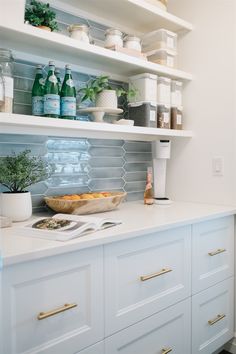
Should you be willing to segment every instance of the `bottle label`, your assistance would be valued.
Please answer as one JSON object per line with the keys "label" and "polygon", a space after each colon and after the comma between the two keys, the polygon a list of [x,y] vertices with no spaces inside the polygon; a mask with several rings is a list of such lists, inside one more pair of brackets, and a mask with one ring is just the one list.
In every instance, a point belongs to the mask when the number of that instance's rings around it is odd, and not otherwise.
{"label": "bottle label", "polygon": [[13,78],[7,76],[3,76],[1,80],[0,81],[0,101],[4,101],[4,97],[13,98],[13,89],[14,83]]}
{"label": "bottle label", "polygon": [[181,114],[177,114],[177,125],[181,125],[182,123],[182,115]]}
{"label": "bottle label", "polygon": [[42,116],[44,113],[44,97],[40,96],[36,96],[32,97],[32,114],[36,116]]}
{"label": "bottle label", "polygon": [[45,79],[44,78],[40,78],[39,81],[40,85],[44,86],[45,84]]}
{"label": "bottle label", "polygon": [[57,77],[55,75],[51,75],[48,80],[54,84],[57,84]]}
{"label": "bottle label", "polygon": [[47,94],[45,95],[44,96],[44,114],[47,114],[60,115],[60,96],[56,94]]}
{"label": "bottle label", "polygon": [[68,79],[66,82],[67,85],[72,88],[73,87],[75,86],[73,80],[72,79]]}
{"label": "bottle label", "polygon": [[76,115],[76,98],[74,97],[61,97],[61,116],[68,116],[75,117]]}

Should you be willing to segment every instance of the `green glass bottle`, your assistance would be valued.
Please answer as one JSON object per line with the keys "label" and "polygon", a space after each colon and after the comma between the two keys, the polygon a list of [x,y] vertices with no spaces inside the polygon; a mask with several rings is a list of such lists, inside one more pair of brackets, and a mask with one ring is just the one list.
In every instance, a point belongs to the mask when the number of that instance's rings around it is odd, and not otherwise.
{"label": "green glass bottle", "polygon": [[58,118],[60,115],[60,102],[59,87],[57,78],[55,74],[55,66],[54,62],[50,61],[49,64],[49,69],[47,78],[45,83],[44,98],[44,116],[49,117]]}
{"label": "green glass bottle", "polygon": [[59,87],[59,94],[61,91],[62,84],[61,81],[60,70],[57,68],[55,70],[55,74],[57,78]]}
{"label": "green glass bottle", "polygon": [[66,65],[65,70],[65,75],[64,80],[63,82],[60,97],[61,95],[61,118],[68,119],[74,119],[76,116],[76,92],[74,84],[71,73],[71,69],[69,65]]}
{"label": "green glass bottle", "polygon": [[41,65],[37,65],[36,68],[36,73],[35,78],[32,89],[32,114],[35,116],[43,116],[44,114],[44,80],[42,71],[42,67]]}

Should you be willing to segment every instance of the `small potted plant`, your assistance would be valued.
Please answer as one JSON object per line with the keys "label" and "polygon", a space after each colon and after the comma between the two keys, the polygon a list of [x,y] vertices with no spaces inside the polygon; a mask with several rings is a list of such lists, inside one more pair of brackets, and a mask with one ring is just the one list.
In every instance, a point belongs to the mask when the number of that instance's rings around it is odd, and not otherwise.
{"label": "small potted plant", "polygon": [[30,0],[30,4],[26,5],[25,16],[25,22],[31,24],[31,25],[45,30],[52,31],[58,30],[58,25],[56,19],[56,15],[54,11],[52,11],[49,4],[44,3],[34,0]]}
{"label": "small potted plant", "polygon": [[10,217],[14,221],[21,221],[29,219],[32,214],[32,208],[31,195],[27,188],[32,185],[41,181],[49,177],[49,174],[47,166],[41,157],[37,157],[29,156],[31,150],[25,150],[17,155],[15,153],[11,156],[2,157],[0,160],[0,184],[1,184],[8,189],[8,191],[1,193],[1,215]]}
{"label": "small potted plant", "polygon": [[117,108],[118,102],[117,98],[122,96],[126,96],[128,100],[136,95],[136,90],[132,89],[126,90],[123,87],[118,89],[113,89],[109,83],[109,76],[99,76],[98,78],[92,79],[87,83],[86,87],[79,89],[79,93],[81,96],[81,103],[87,100],[94,102],[96,107]]}

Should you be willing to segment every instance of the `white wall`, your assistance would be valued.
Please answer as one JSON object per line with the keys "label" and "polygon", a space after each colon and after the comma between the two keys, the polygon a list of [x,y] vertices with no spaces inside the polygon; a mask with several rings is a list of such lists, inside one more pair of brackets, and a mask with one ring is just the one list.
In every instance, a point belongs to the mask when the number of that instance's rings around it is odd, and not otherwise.
{"label": "white wall", "polygon": [[[169,0],[170,11],[193,23],[195,28],[191,33],[181,37],[179,44],[179,63],[181,68],[194,74],[194,80],[185,86],[184,93],[184,126],[188,129],[192,129],[195,135],[193,139],[179,142],[175,141],[172,146],[172,157],[168,165],[167,191],[169,196],[175,200],[180,200],[227,204],[236,202],[234,191],[234,186],[236,182],[234,170],[235,161],[234,156],[236,136],[234,117],[234,81],[236,77],[234,73],[235,62],[233,56],[236,43],[233,32],[235,13],[234,8],[235,0]],[[212,160],[213,156],[222,156],[224,160],[224,173],[222,177],[212,175]]]}

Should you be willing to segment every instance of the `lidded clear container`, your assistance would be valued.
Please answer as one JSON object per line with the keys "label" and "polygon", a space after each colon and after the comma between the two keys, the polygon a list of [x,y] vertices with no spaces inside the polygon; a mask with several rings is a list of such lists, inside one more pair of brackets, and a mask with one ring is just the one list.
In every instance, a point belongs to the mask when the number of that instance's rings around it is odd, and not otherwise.
{"label": "lidded clear container", "polygon": [[129,49],[139,51],[137,52],[142,52],[142,50],[141,39],[138,37],[131,35],[127,35],[124,40],[124,47]]}
{"label": "lidded clear container", "polygon": [[110,48],[114,46],[123,47],[123,33],[119,30],[114,28],[110,28],[106,30],[105,35],[105,48]]}
{"label": "lidded clear container", "polygon": [[143,37],[143,48],[145,52],[151,51],[153,50],[162,49],[171,50],[177,52],[177,34],[173,32],[164,29],[160,29],[149,33]]}
{"label": "lidded clear container", "polygon": [[89,28],[87,25],[83,24],[73,24],[68,27],[69,34],[70,32],[70,37],[75,39],[86,43],[90,43]]}
{"label": "lidded clear container", "polygon": [[171,99],[171,79],[164,77],[158,77],[157,84],[157,103],[159,104],[170,105]]}
{"label": "lidded clear container", "polygon": [[179,81],[173,80],[172,79],[171,86],[171,106],[174,107],[178,107],[182,106],[182,89],[183,83]]}
{"label": "lidded clear container", "polygon": [[168,49],[159,49],[157,50],[151,51],[147,53],[146,54],[148,58],[149,61],[162,65],[173,68],[176,67],[176,52]]}
{"label": "lidded clear container", "polygon": [[159,128],[166,129],[170,129],[171,123],[171,114],[170,105],[166,105],[162,104],[164,105],[158,105],[157,114],[157,127]]}
{"label": "lidded clear container", "polygon": [[13,89],[14,85],[13,74],[13,69],[14,61],[11,50],[0,48],[0,112],[12,113],[13,107]]}

